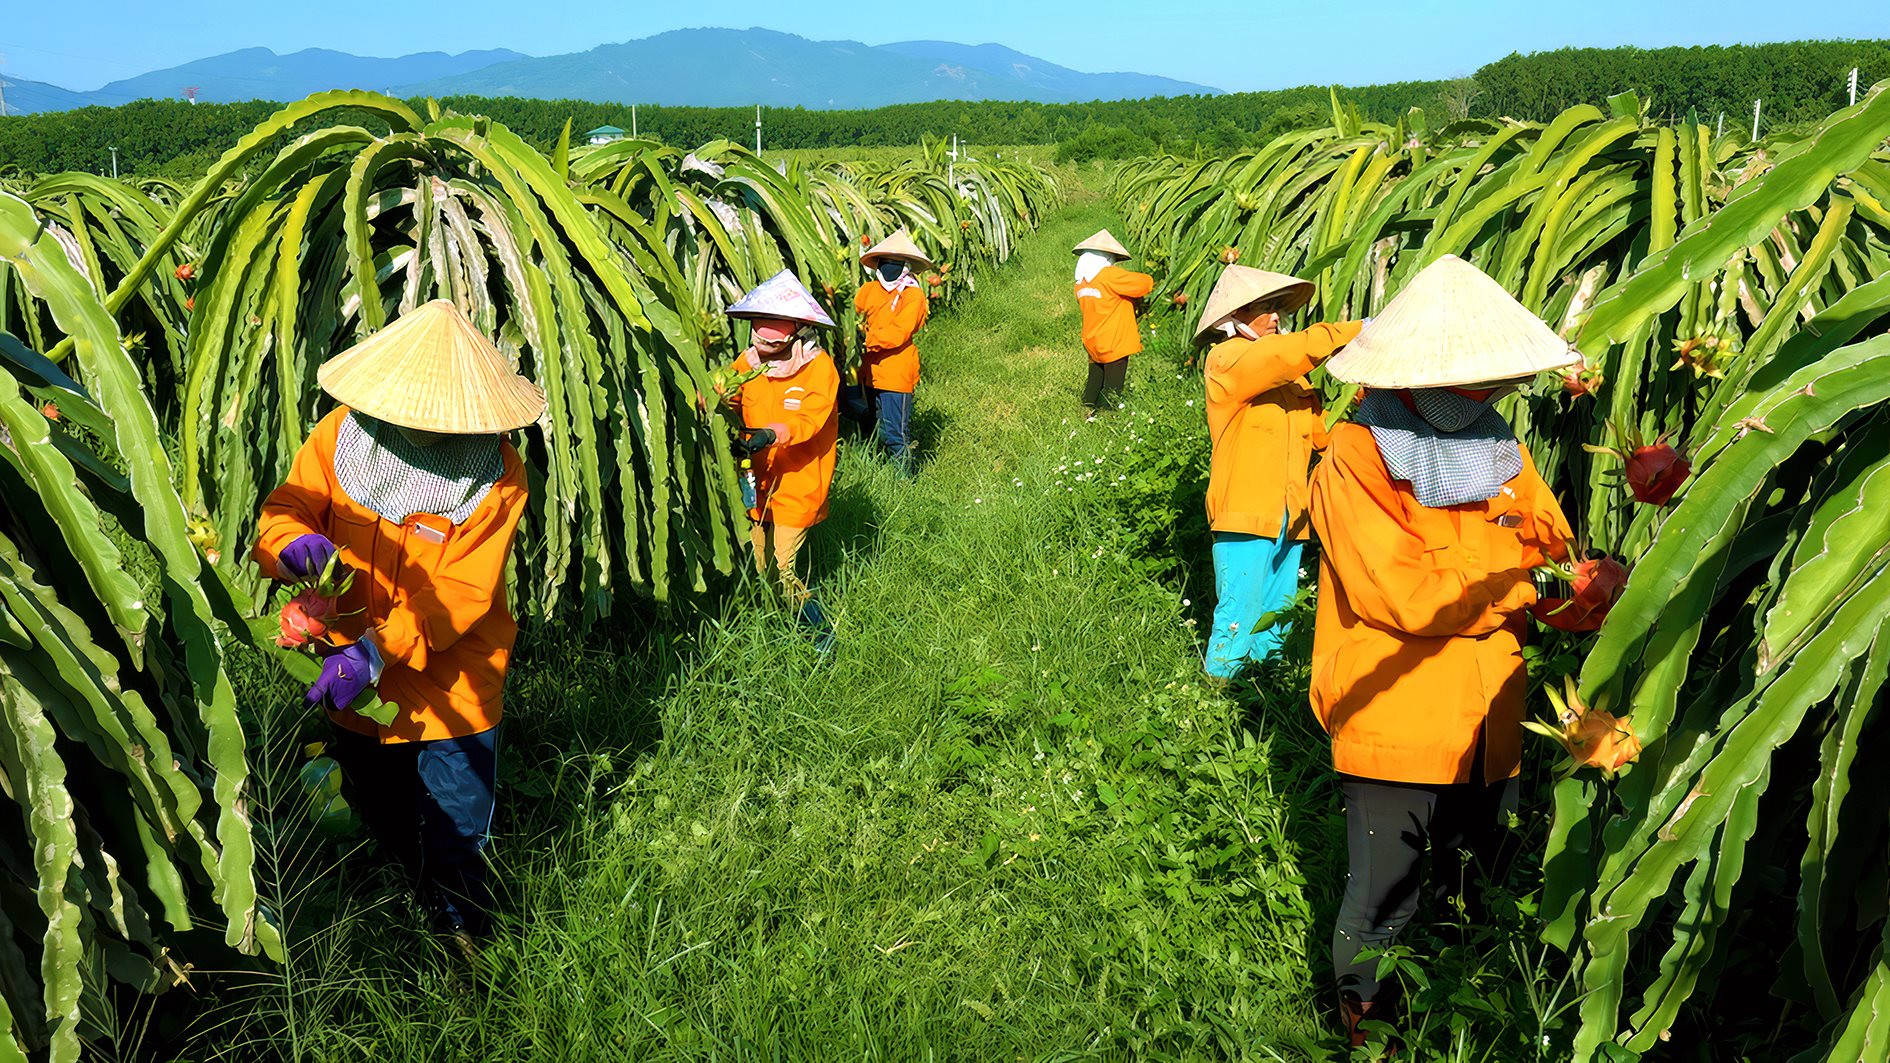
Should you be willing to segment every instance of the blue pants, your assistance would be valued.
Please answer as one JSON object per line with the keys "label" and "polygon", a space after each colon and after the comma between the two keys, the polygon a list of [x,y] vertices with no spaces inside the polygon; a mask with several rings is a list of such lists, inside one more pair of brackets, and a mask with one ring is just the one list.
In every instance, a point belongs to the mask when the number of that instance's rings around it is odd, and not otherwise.
{"label": "blue pants", "polygon": [[1218,597],[1204,665],[1209,676],[1233,679],[1248,662],[1263,662],[1277,651],[1291,627],[1281,622],[1255,633],[1254,626],[1266,614],[1288,608],[1297,593],[1302,541],[1237,533],[1215,532],[1212,551]]}
{"label": "blue pants", "polygon": [[877,413],[878,438],[882,447],[895,462],[903,466],[909,465],[911,458],[910,424],[914,394],[874,389],[873,395]]}
{"label": "blue pants", "polygon": [[380,845],[393,855],[415,880],[422,903],[437,930],[465,929],[477,935],[487,930],[491,897],[483,851],[493,817],[497,727],[470,736],[417,742],[383,744],[372,738],[338,728],[331,752],[343,770],[351,804]]}

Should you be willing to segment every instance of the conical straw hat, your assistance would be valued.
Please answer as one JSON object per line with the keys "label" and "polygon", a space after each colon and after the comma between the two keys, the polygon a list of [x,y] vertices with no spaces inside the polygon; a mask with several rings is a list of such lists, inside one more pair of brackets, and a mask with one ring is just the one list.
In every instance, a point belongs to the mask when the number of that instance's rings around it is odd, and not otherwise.
{"label": "conical straw hat", "polygon": [[1092,251],[1108,254],[1124,259],[1132,257],[1131,252],[1118,241],[1107,229],[1103,229],[1073,247],[1073,253]]}
{"label": "conical straw hat", "polygon": [[1249,305],[1263,301],[1269,302],[1271,311],[1284,314],[1300,308],[1311,300],[1315,292],[1315,285],[1309,281],[1287,275],[1234,264],[1226,266],[1209,295],[1195,331],[1195,338],[1199,340],[1229,315]]}
{"label": "conical straw hat", "polygon": [[934,268],[934,264],[920,249],[910,236],[906,228],[902,227],[861,254],[862,264],[872,268],[875,259],[886,257],[902,259],[928,270]]}
{"label": "conical straw hat", "polygon": [[1455,255],[1446,255],[1420,271],[1350,344],[1326,363],[1329,373],[1343,381],[1387,390],[1481,385],[1525,379],[1541,372],[1562,369],[1581,362],[1581,355],[1491,278]]}
{"label": "conical straw hat", "polygon": [[447,434],[495,434],[535,424],[547,409],[544,392],[516,372],[505,356],[449,301],[435,300],[413,310],[365,340],[319,366],[317,381],[333,398],[363,414],[400,427]]}
{"label": "conical straw hat", "polygon": [[743,318],[777,318],[824,326],[833,326],[834,322],[790,269],[784,269],[749,292],[726,310],[727,316]]}

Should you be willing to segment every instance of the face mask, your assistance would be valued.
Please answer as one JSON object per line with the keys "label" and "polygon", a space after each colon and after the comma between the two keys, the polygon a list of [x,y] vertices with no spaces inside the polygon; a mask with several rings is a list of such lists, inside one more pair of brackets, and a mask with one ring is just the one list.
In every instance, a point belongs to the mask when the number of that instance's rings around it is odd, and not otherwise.
{"label": "face mask", "polygon": [[780,353],[788,349],[796,338],[795,334],[790,334],[779,339],[771,340],[763,337],[757,333],[753,337],[753,346],[758,353],[764,356],[772,356]]}
{"label": "face mask", "polygon": [[399,427],[399,431],[408,442],[416,446],[429,447],[434,445],[444,438],[443,434],[404,427]]}
{"label": "face mask", "polygon": [[904,262],[897,260],[883,260],[877,265],[876,269],[880,279],[888,283],[896,282],[905,272],[906,266]]}

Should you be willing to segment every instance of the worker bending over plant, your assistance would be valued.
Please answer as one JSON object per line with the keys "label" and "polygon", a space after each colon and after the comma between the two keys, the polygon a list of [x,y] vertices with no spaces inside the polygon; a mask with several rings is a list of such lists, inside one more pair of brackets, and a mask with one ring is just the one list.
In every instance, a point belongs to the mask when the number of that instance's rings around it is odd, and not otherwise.
{"label": "worker bending over plant", "polygon": [[809,530],[828,516],[828,496],[837,458],[839,374],[830,356],[808,332],[813,325],[831,327],[835,323],[791,272],[785,269],[743,296],[726,313],[751,323],[751,343],[732,364],[731,371],[747,380],[736,389],[723,391],[723,400],[737,411],[746,430],[739,445],[753,463],[744,485],[756,563],[763,574],[773,571],[800,624],[813,635],[819,652],[830,652],[834,639],[831,627],[797,564]]}
{"label": "worker bending over plant", "polygon": [[1210,524],[1217,600],[1206,652],[1206,673],[1219,679],[1232,679],[1250,662],[1264,662],[1279,648],[1289,628],[1278,622],[1256,631],[1261,619],[1289,608],[1298,592],[1302,548],[1310,532],[1306,511],[1309,473],[1314,452],[1326,445],[1319,396],[1305,376],[1357,334],[1360,323],[1316,324],[1297,334],[1280,331],[1280,317],[1304,306],[1315,294],[1312,282],[1239,265],[1228,265],[1212,290],[1196,330],[1196,343],[1213,342],[1205,362],[1206,409],[1212,452],[1206,507]]}
{"label": "worker bending over plant", "polygon": [[1128,358],[1143,349],[1136,320],[1136,301],[1151,293],[1155,281],[1149,275],[1124,269],[1119,264],[1132,256],[1105,228],[1072,248],[1078,257],[1074,273],[1074,289],[1082,317],[1082,339],[1090,361],[1082,402],[1092,419],[1098,410],[1112,407],[1126,385]]}
{"label": "worker bending over plant", "polygon": [[875,411],[879,443],[903,476],[912,472],[910,427],[915,393],[921,375],[919,351],[914,338],[928,318],[928,297],[913,269],[932,270],[933,266],[903,227],[862,254],[862,264],[875,275],[859,288],[854,301],[863,332],[860,382],[871,408]]}
{"label": "worker bending over plant", "polygon": [[[1490,278],[1453,255],[1424,268],[1326,367],[1334,377],[1370,388],[1351,422],[1333,428],[1324,460],[1311,476],[1310,521],[1322,547],[1310,703],[1328,735],[1345,802],[1350,870],[1331,945],[1344,1025],[1354,1045],[1366,1042],[1361,1020],[1387,1018],[1389,988],[1360,951],[1388,946],[1414,915],[1420,896],[1419,860],[1427,848],[1436,856],[1434,895],[1462,892],[1474,870],[1497,879],[1506,856],[1507,822],[1517,807],[1525,677],[1523,649],[1529,608],[1537,599],[1531,569],[1567,557],[1570,526],[1495,402],[1519,383],[1579,361],[1567,344]],[[1459,849],[1474,854],[1474,867],[1459,862]]]}
{"label": "worker bending over plant", "polygon": [[[327,709],[337,733],[333,751],[353,792],[350,801],[379,843],[412,874],[429,920],[464,946],[489,926],[490,891],[483,851],[493,816],[497,744],[505,678],[518,627],[507,605],[505,572],[515,533],[528,499],[520,456],[504,434],[539,421],[546,398],[451,302],[429,302],[319,368],[317,382],[340,405],[320,421],[297,453],[288,479],[264,501],[253,557],[269,576],[296,583],[318,578],[332,559],[352,573],[331,620],[334,646],[306,699]],[[351,710],[369,686],[396,712],[385,727]]]}

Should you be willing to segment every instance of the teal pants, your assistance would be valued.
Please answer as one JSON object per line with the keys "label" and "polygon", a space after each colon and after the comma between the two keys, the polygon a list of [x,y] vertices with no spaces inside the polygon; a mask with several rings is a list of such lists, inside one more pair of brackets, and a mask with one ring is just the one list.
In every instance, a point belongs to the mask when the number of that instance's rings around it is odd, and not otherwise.
{"label": "teal pants", "polygon": [[1288,608],[1297,592],[1303,543],[1295,540],[1237,533],[1215,532],[1212,549],[1217,595],[1212,629],[1206,653],[1206,673],[1219,678],[1234,678],[1247,664],[1265,661],[1279,649],[1291,627],[1278,623],[1256,633],[1255,624],[1266,614]]}

